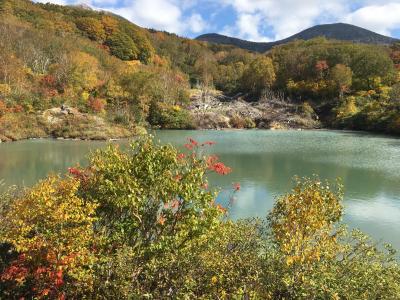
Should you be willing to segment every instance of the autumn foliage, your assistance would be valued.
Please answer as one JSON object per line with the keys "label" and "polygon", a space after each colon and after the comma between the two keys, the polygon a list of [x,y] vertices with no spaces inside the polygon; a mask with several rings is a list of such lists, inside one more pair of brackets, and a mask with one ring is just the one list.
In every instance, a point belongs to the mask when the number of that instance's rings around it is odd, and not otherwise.
{"label": "autumn foliage", "polygon": [[0,100],[0,117],[6,113],[7,111],[7,107],[5,103],[3,102],[5,101]]}
{"label": "autumn foliage", "polygon": [[104,111],[106,105],[105,100],[98,98],[90,98],[89,101],[88,105],[91,110],[96,113],[100,113],[100,112]]}
{"label": "autumn foliage", "polygon": [[79,181],[71,178],[67,179],[62,179],[58,177],[50,177],[37,185],[12,203],[8,211],[3,217],[5,226],[2,235],[3,242],[9,243],[18,254],[17,258],[11,261],[9,266],[4,269],[0,279],[18,288],[10,290],[10,295],[22,297],[35,297],[42,298],[46,296],[53,298],[64,298],[67,286],[74,285],[73,289],[68,288],[68,292],[71,296],[83,289],[91,289],[91,272],[86,266],[94,261],[94,255],[90,249],[94,242],[93,237],[92,224],[94,217],[95,204],[86,203],[76,195],[80,185]]}
{"label": "autumn foliage", "polygon": [[[314,111],[313,119],[323,120],[326,127],[368,130],[396,133],[400,131],[397,120],[400,102],[391,96],[399,82],[400,48],[398,42],[391,45],[371,45],[316,38],[305,41],[294,41],[277,46],[265,53],[256,53],[238,48],[182,38],[173,34],[139,27],[122,18],[99,11],[67,6],[26,1],[6,0],[0,7],[0,97],[7,105],[7,111],[0,114],[16,112],[10,108],[24,107],[23,113],[35,113],[66,104],[83,112],[102,113],[112,122],[130,129],[137,125],[171,129],[196,128],[190,112],[190,88],[200,89],[203,96],[216,89],[230,96],[240,94],[244,101],[276,100],[287,102],[297,112],[306,102]],[[237,128],[255,128],[256,122],[254,116],[245,118],[234,113],[230,118],[230,126]],[[346,97],[355,97],[353,114],[338,113],[347,102]],[[46,130],[45,126],[34,124],[33,132]]]}
{"label": "autumn foliage", "polygon": [[[124,299],[141,298],[144,294],[155,299],[174,298],[227,299],[231,298],[268,299],[395,299],[400,290],[400,269],[393,250],[389,247],[385,250],[377,248],[368,238],[357,231],[349,232],[339,223],[343,213],[341,186],[331,186],[315,178],[298,179],[292,192],[278,198],[265,223],[261,220],[228,220],[229,208],[215,201],[219,191],[209,188],[206,173],[215,172],[224,176],[231,170],[220,162],[216,156],[205,156],[202,149],[214,145],[213,141],[200,142],[188,138],[185,151],[181,152],[170,145],[159,145],[146,136],[132,143],[125,152],[114,146],[92,153],[87,167],[70,167],[65,178],[51,176],[30,189],[2,196],[0,212],[3,223],[0,229],[0,294],[2,298],[73,299]],[[238,193],[241,189],[240,183],[233,183],[231,193]]]}

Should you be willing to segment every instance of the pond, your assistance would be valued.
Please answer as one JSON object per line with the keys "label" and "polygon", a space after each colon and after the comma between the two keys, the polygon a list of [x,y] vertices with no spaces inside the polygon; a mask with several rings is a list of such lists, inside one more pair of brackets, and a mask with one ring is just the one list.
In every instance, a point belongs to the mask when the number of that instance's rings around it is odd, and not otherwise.
{"label": "pond", "polygon": [[[222,188],[218,201],[226,204],[232,189],[232,183],[240,182],[241,189],[237,194],[230,213],[231,218],[264,217],[272,206],[275,198],[289,191],[293,185],[293,176],[311,176],[317,173],[321,178],[333,181],[337,178],[341,178],[345,188],[345,212],[344,221],[353,228],[358,228],[382,242],[388,242],[400,250],[400,139],[388,136],[340,131],[272,131],[264,130],[184,131],[156,131],[155,136],[163,143],[171,143],[180,147],[191,137],[199,141],[214,140],[217,144],[206,151],[218,155],[224,163],[232,168],[233,172],[226,176],[213,176],[210,180],[214,185]],[[68,167],[78,163],[85,165],[88,151],[105,146],[106,142],[82,141],[72,141],[44,139],[23,141],[5,144],[0,144],[0,179],[5,179],[5,186],[14,184],[30,186],[51,172],[64,173]],[[127,141],[117,142],[126,146]]]}

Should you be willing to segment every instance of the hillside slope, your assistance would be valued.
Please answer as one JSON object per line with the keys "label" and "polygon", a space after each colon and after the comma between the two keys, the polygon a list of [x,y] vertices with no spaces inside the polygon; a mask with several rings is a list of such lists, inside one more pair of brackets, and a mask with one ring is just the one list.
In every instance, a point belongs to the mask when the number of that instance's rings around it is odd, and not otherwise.
{"label": "hillside slope", "polygon": [[[102,11],[91,10],[84,6],[67,6],[37,3],[27,0],[0,0],[0,140],[8,140],[44,136],[75,138],[105,138],[130,135],[142,127],[172,128],[179,129],[201,126],[193,116],[193,99],[190,99],[191,89],[200,90],[203,99],[214,89],[219,90],[233,102],[237,94],[246,102],[253,102],[257,108],[261,99],[270,104],[277,97],[288,110],[279,110],[273,116],[261,104],[261,110],[267,113],[260,117],[246,113],[249,106],[241,102],[237,105],[221,104],[225,114],[235,121],[228,126],[240,127],[258,125],[261,121],[268,126],[275,120],[284,121],[300,114],[311,118],[317,112],[324,126],[329,126],[400,133],[400,43],[389,46],[364,43],[388,44],[393,40],[347,25],[317,26],[290,38],[307,39],[324,32],[331,37],[366,42],[355,44],[351,42],[316,38],[306,41],[298,40],[275,47],[265,55],[230,46],[182,38],[175,34],[142,28],[121,17]],[[66,111],[61,107],[68,107],[76,113],[54,118],[45,112]]]}
{"label": "hillside slope", "polygon": [[272,42],[255,42],[243,40],[218,34],[214,33],[201,35],[195,39],[220,44],[226,44],[257,52],[264,52],[271,49],[272,47],[290,42],[296,40],[307,40],[318,37],[323,36],[328,39],[332,39],[344,41],[350,41],[359,43],[374,44],[389,45],[399,40],[397,39],[379,34],[374,32],[354,25],[341,23],[331,24],[317,25],[302,31],[285,39]]}

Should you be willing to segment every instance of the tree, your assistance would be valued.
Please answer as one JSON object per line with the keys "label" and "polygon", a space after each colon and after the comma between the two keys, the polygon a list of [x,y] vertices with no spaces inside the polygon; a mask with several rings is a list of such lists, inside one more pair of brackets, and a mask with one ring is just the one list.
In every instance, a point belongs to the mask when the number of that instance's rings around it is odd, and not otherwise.
{"label": "tree", "polygon": [[354,57],[350,66],[354,74],[353,81],[362,89],[374,89],[374,82],[375,78],[380,77],[384,83],[390,82],[393,77],[395,73],[394,65],[387,52],[375,47],[369,46],[365,46],[364,48],[360,49],[355,53]]}
{"label": "tree", "polygon": [[240,62],[231,63],[227,65],[220,64],[218,67],[217,74],[215,81],[216,88],[225,91],[223,92],[231,93],[239,91],[241,86],[241,81],[245,67],[244,63],[239,61]]}
{"label": "tree", "polygon": [[98,60],[93,56],[85,52],[79,52],[71,53],[69,60],[71,64],[71,71],[69,81],[73,88],[78,92],[86,91],[90,91],[99,85],[99,78],[101,74],[100,66]]}
{"label": "tree", "polygon": [[105,43],[110,49],[111,54],[123,60],[129,60],[138,59],[139,55],[139,50],[131,38],[126,34],[120,31],[117,31],[110,35],[107,39]]}
{"label": "tree", "polygon": [[342,98],[344,92],[348,91],[352,83],[352,72],[350,68],[348,66],[340,64],[337,64],[332,68],[330,72],[330,76],[333,81],[336,85],[338,89],[339,93],[339,97]]}
{"label": "tree", "polygon": [[328,69],[329,71],[329,66],[326,60],[320,60],[316,62],[315,66],[315,70],[318,75],[319,78],[321,79],[325,77],[325,74]]}
{"label": "tree", "polygon": [[102,24],[106,34],[109,35],[111,35],[118,30],[118,22],[115,18],[105,15],[107,16],[102,16],[101,21]]}
{"label": "tree", "polygon": [[214,57],[211,53],[207,51],[203,51],[196,61],[194,67],[197,76],[200,81],[200,86],[202,90],[203,95],[201,96],[207,96],[209,89],[212,88],[216,67],[216,61]]}
{"label": "tree", "polygon": [[137,30],[135,30],[131,37],[138,49],[139,50],[138,59],[144,63],[150,63],[155,53],[155,51],[153,47],[147,37],[141,31]]}
{"label": "tree", "polygon": [[158,90],[157,74],[146,69],[140,69],[133,72],[126,74],[120,78],[120,85],[125,93],[125,97],[123,98],[129,105],[128,111],[130,116],[132,115],[135,121],[139,123],[145,121],[149,111],[149,106],[152,101],[161,101],[163,96],[159,89]]}
{"label": "tree", "polygon": [[97,19],[90,17],[82,17],[84,18],[79,18],[76,23],[78,28],[83,31],[84,31],[87,36],[91,39],[93,40],[102,42],[106,37],[106,33],[103,26],[102,22]]}
{"label": "tree", "polygon": [[350,117],[356,114],[359,110],[357,107],[356,102],[356,98],[353,96],[349,96],[345,98],[340,100],[340,104],[336,110],[336,119],[339,120]]}
{"label": "tree", "polygon": [[268,57],[262,56],[255,59],[251,63],[244,72],[242,79],[243,88],[247,91],[254,96],[260,96],[263,90],[271,88],[274,83],[276,78],[273,64],[272,59]]}

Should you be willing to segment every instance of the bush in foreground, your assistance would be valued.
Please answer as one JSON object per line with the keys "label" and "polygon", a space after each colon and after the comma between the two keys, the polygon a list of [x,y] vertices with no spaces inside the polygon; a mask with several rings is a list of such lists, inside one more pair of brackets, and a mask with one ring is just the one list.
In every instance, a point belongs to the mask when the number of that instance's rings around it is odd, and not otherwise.
{"label": "bush in foreground", "polygon": [[[400,293],[400,270],[392,250],[382,250],[359,232],[348,233],[340,223],[342,212],[340,187],[332,188],[316,179],[300,179],[291,193],[278,198],[266,221],[256,220],[231,221],[227,217],[227,209],[215,203],[217,191],[208,189],[207,174],[211,171],[224,175],[232,171],[214,156],[203,157],[201,148],[210,146],[214,142],[199,143],[191,139],[185,146],[189,153],[181,153],[171,145],[159,145],[145,137],[132,143],[127,152],[113,146],[92,154],[87,168],[70,168],[67,178],[51,177],[33,187],[14,196],[3,197],[0,211],[3,222],[1,229],[0,291],[3,298],[57,298],[134,299],[138,298],[159,299],[350,299],[396,299]],[[232,192],[241,189],[236,184]]]}

